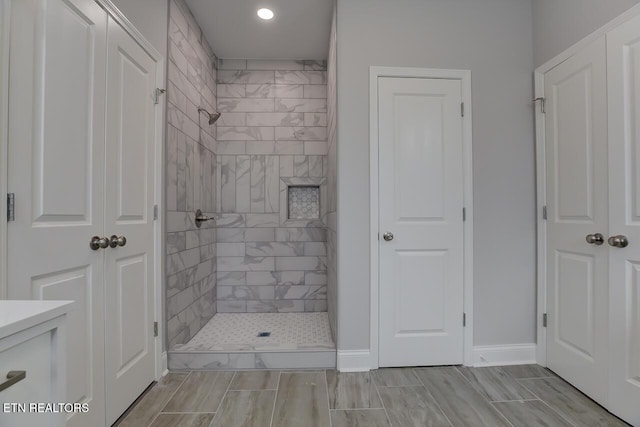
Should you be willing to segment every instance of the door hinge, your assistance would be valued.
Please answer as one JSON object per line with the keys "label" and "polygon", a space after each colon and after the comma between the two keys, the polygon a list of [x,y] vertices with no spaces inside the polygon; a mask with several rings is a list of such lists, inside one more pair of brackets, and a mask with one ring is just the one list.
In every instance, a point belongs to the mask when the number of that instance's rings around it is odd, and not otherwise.
{"label": "door hinge", "polygon": [[463,313],[463,327],[466,327],[466,313]]}
{"label": "door hinge", "polygon": [[546,102],[546,98],[544,97],[538,97],[532,100],[533,103],[540,101],[541,109],[541,113],[544,114],[546,113],[546,108],[545,106]]}
{"label": "door hinge", "polygon": [[159,104],[159,100],[160,96],[164,94],[166,91],[166,89],[158,88],[156,88],[153,95],[154,105],[155,105]]}
{"label": "door hinge", "polygon": [[461,104],[461,117],[464,117],[465,115],[465,106],[464,102],[462,103]]}
{"label": "door hinge", "polygon": [[158,205],[156,205],[158,204],[154,205],[153,210],[153,219],[156,220],[158,219]]}
{"label": "door hinge", "polygon": [[465,220],[466,222],[466,208],[463,207],[462,212],[463,223]]}
{"label": "door hinge", "polygon": [[13,193],[8,193],[7,196],[7,221],[15,221],[15,194]]}
{"label": "door hinge", "polygon": [[158,323],[156,320],[153,324],[154,337],[157,337],[158,335]]}
{"label": "door hinge", "polygon": [[547,313],[544,313],[543,316],[543,327],[545,327],[546,328],[548,324],[548,317]]}
{"label": "door hinge", "polygon": [[545,220],[546,221],[548,216],[547,213],[547,206],[543,206],[542,211],[543,220]]}

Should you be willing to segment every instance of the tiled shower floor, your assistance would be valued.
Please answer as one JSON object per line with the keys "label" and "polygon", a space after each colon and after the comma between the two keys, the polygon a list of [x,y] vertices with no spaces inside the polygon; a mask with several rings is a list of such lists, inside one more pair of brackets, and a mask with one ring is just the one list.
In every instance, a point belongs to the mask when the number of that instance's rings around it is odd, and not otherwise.
{"label": "tiled shower floor", "polygon": [[[189,351],[274,351],[308,349],[335,349],[329,324],[327,312],[311,312],[309,313],[217,313],[188,343],[175,346],[174,351],[184,352]],[[260,332],[271,332],[269,337],[257,337]]]}

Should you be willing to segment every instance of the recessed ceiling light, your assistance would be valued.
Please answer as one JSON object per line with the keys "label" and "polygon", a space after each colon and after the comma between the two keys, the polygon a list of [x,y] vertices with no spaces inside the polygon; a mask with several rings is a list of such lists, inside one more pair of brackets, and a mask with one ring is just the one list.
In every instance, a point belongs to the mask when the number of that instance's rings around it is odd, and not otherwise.
{"label": "recessed ceiling light", "polygon": [[261,19],[266,20],[271,20],[274,16],[274,15],[273,11],[267,8],[262,8],[257,11],[257,14]]}

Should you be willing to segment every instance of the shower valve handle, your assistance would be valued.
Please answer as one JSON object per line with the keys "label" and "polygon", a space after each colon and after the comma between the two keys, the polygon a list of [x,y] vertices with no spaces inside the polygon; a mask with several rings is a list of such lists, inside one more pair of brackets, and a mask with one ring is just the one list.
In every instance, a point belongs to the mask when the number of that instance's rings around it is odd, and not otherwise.
{"label": "shower valve handle", "polygon": [[199,209],[198,209],[195,214],[195,224],[197,228],[200,228],[203,222],[212,221],[216,220],[215,219],[214,217],[210,217],[203,214],[203,212]]}

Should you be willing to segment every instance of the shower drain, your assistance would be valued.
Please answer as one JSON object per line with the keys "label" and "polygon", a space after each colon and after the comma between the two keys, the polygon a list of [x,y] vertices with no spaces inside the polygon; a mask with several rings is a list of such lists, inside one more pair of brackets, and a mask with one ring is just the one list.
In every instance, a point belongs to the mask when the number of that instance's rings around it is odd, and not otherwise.
{"label": "shower drain", "polygon": [[271,332],[259,332],[257,336],[258,337],[269,337],[271,334]]}

